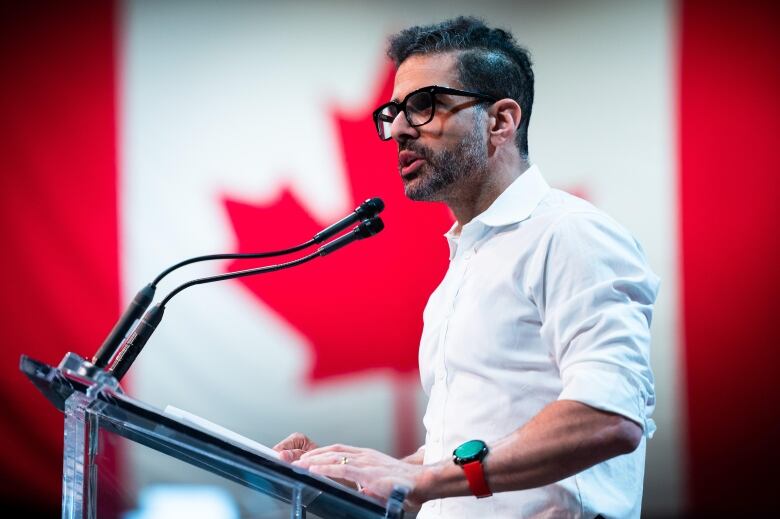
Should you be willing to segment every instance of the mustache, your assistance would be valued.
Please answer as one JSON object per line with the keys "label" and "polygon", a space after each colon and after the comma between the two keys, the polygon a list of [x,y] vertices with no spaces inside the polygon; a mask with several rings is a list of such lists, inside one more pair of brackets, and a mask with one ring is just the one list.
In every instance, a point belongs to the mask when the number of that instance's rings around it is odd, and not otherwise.
{"label": "mustache", "polygon": [[401,144],[398,149],[399,153],[402,151],[410,151],[416,154],[425,159],[429,159],[433,155],[431,151],[426,147],[416,142],[408,141]]}

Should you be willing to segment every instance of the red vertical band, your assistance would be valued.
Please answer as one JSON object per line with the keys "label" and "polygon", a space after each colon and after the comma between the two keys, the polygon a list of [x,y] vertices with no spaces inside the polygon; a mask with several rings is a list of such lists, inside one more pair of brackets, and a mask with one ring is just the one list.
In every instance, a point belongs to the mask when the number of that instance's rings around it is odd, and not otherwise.
{"label": "red vertical band", "polygon": [[777,157],[780,134],[780,18],[777,6],[770,2],[738,1],[682,1],[680,81],[681,236],[685,343],[685,375],[687,382],[689,477],[690,508],[698,513],[747,513],[776,508],[775,497],[778,481],[778,454],[780,394],[777,382],[778,352],[776,299],[780,293],[780,209],[780,163]]}
{"label": "red vertical band", "polygon": [[487,483],[484,472],[484,467],[481,461],[477,460],[461,465],[464,471],[470,489],[477,498],[491,497],[492,493]]}
{"label": "red vertical band", "polygon": [[51,2],[4,2],[0,10],[0,162],[0,224],[2,243],[0,262],[3,295],[0,310],[0,388],[3,398],[0,426],[0,470],[4,475],[0,498],[5,506],[27,502],[26,516],[34,515],[34,504],[45,510],[58,510],[60,500],[63,433],[63,418],[17,370],[21,352],[55,365],[68,349],[87,357],[95,351],[118,314],[119,297],[115,104],[114,2]]}

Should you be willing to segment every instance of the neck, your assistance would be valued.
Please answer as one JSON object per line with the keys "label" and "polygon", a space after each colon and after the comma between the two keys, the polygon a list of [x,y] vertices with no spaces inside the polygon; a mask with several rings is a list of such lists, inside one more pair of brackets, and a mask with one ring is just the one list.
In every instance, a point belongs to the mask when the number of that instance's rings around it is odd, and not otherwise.
{"label": "neck", "polygon": [[512,164],[505,167],[499,167],[489,171],[487,175],[474,179],[468,184],[461,186],[457,193],[452,193],[445,202],[455,216],[457,223],[455,232],[459,234],[463,226],[467,224],[484,211],[524,172],[528,169],[529,165],[528,161],[522,158]]}

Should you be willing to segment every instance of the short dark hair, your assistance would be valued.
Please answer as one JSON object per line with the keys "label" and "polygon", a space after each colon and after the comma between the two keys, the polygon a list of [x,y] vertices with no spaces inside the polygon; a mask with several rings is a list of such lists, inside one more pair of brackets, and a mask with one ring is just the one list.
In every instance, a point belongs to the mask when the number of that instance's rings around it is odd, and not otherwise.
{"label": "short dark hair", "polygon": [[513,35],[505,30],[488,27],[482,20],[472,17],[459,17],[436,24],[410,27],[390,37],[387,53],[397,67],[410,56],[459,51],[458,60],[459,77],[463,88],[499,98],[511,98],[520,105],[522,112],[521,120],[515,141],[522,155],[528,156],[528,128],[534,96],[534,80],[529,51],[516,44]]}

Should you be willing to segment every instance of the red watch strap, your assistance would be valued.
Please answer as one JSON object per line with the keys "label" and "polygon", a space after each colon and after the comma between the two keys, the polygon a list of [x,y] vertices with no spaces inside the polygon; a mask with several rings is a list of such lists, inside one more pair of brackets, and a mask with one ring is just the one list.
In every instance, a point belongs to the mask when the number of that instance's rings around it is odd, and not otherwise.
{"label": "red watch strap", "polygon": [[478,498],[488,497],[492,495],[485,478],[483,467],[481,460],[477,460],[461,465],[463,469],[472,493]]}

